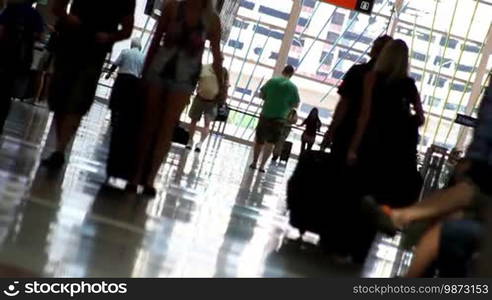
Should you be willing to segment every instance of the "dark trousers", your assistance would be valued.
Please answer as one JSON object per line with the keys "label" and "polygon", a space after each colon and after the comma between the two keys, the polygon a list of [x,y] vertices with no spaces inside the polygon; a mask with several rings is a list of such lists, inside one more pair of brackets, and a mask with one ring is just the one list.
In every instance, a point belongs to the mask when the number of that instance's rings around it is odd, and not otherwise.
{"label": "dark trousers", "polygon": [[9,114],[11,106],[11,101],[13,89],[14,81],[13,79],[14,77],[12,73],[5,70],[0,70],[0,135],[3,131],[3,129],[6,120]]}
{"label": "dark trousers", "polygon": [[110,102],[110,106],[112,113],[112,131],[107,163],[107,176],[120,178],[129,180],[134,171],[132,168],[135,163],[133,161],[136,156],[136,146],[142,120],[143,110],[143,97],[139,90],[139,78],[130,75],[120,74],[114,86]]}
{"label": "dark trousers", "polygon": [[470,271],[474,254],[476,254],[479,248],[480,242],[483,236],[483,231],[482,226],[479,222],[472,220],[457,220],[455,221],[447,221],[443,224],[440,243],[441,243],[437,265],[440,277],[451,278],[462,277],[466,277],[470,276]]}

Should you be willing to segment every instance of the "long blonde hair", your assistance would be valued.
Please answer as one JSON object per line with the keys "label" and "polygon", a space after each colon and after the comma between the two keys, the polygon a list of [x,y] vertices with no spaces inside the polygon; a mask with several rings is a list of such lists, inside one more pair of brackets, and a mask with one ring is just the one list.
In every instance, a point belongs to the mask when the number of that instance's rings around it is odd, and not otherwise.
{"label": "long blonde hair", "polygon": [[384,47],[376,62],[374,69],[375,72],[382,74],[386,76],[388,82],[391,82],[408,77],[409,67],[409,49],[406,43],[403,40],[399,39],[390,42]]}

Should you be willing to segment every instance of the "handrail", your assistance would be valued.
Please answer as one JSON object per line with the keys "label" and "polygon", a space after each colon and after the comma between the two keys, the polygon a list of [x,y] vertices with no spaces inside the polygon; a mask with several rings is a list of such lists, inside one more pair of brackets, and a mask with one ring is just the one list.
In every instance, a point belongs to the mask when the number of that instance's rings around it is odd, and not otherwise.
{"label": "handrail", "polygon": [[[238,108],[232,106],[228,106],[230,110],[236,112],[259,119],[261,115],[257,115],[252,113],[246,112]],[[304,130],[304,128],[297,125],[291,125],[291,128],[302,131]],[[317,133],[317,136],[319,136],[323,137],[325,135],[322,133]]]}

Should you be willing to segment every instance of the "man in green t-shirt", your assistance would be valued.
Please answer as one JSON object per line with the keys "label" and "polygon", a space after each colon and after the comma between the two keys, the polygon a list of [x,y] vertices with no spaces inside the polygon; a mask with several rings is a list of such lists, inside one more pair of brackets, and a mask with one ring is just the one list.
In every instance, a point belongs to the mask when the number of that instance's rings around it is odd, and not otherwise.
{"label": "man in green t-shirt", "polygon": [[254,149],[254,158],[250,168],[255,170],[261,153],[262,157],[259,172],[265,172],[265,165],[272,153],[274,146],[281,138],[286,122],[288,116],[291,111],[299,105],[300,99],[297,87],[289,80],[294,74],[294,68],[289,65],[284,68],[281,77],[276,77],[269,80],[261,89],[261,97],[264,101],[263,109],[260,118],[256,131],[256,137]]}

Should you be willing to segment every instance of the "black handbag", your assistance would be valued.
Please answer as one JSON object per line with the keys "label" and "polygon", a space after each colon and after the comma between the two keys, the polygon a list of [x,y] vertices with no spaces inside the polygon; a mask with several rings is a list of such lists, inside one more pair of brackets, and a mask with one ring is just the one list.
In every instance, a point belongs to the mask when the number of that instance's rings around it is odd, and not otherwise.
{"label": "black handbag", "polygon": [[230,111],[230,109],[227,104],[223,104],[218,106],[217,115],[215,121],[222,122],[227,122]]}

